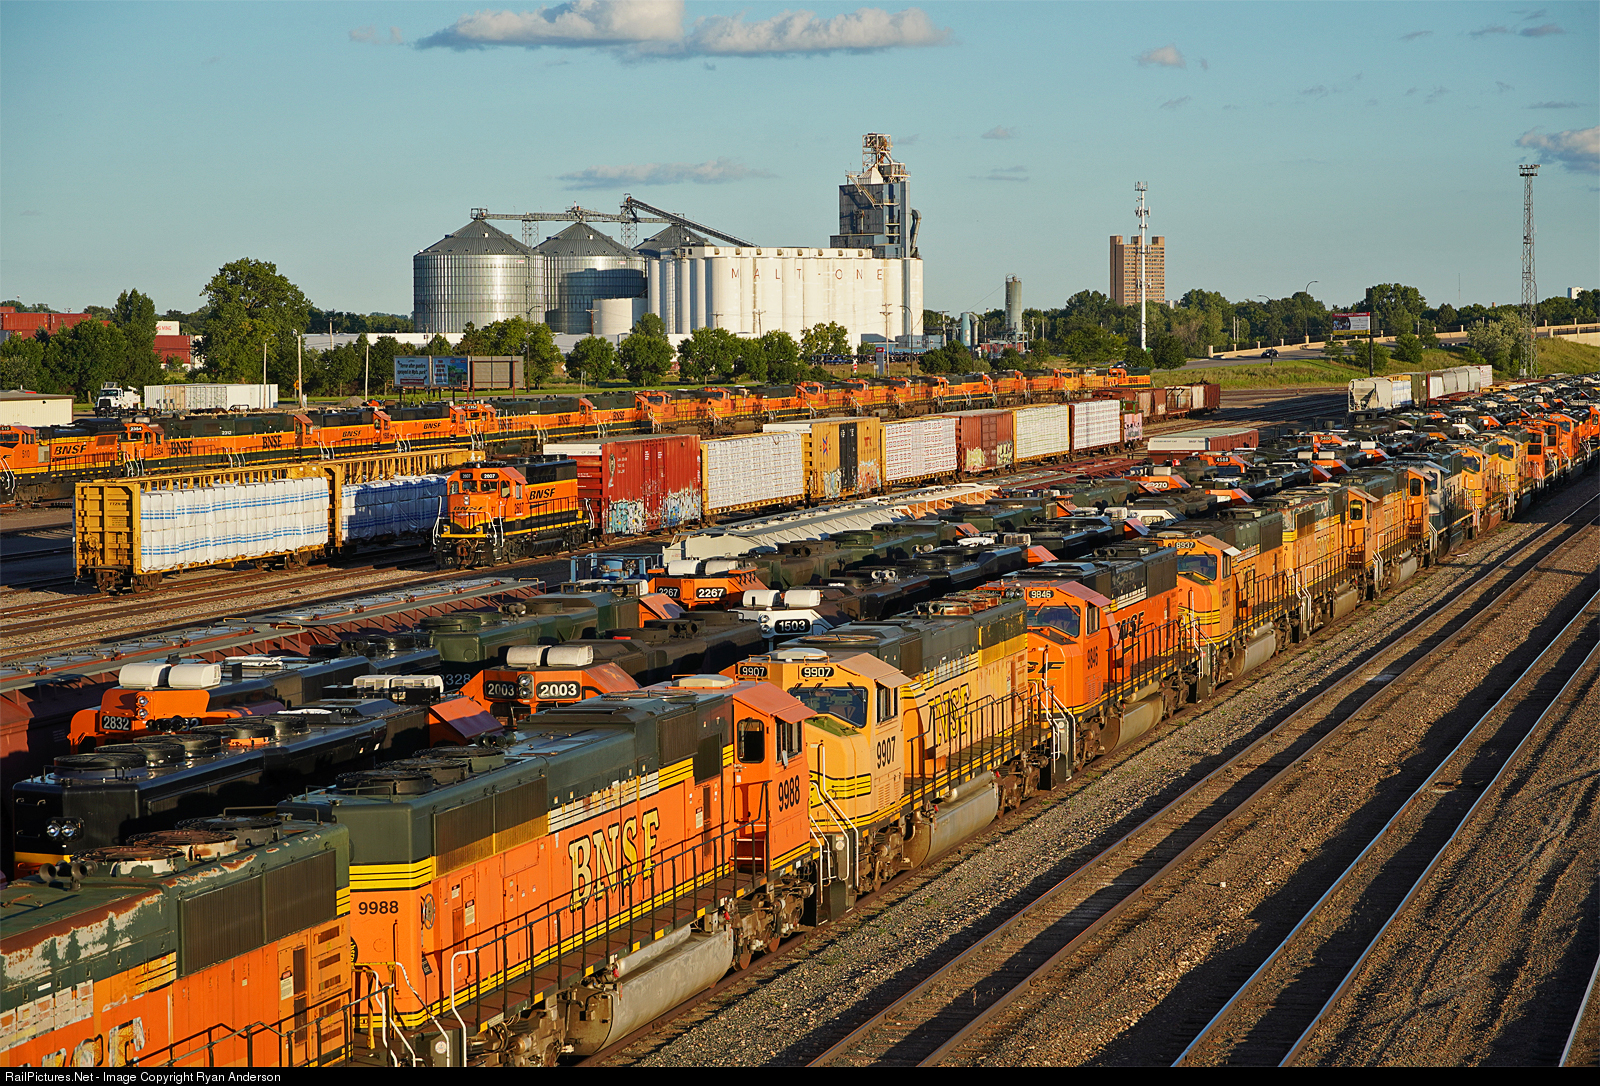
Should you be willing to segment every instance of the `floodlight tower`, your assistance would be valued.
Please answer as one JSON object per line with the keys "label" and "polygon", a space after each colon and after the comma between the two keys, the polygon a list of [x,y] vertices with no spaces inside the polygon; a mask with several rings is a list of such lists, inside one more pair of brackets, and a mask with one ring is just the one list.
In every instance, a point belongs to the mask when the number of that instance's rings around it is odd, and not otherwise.
{"label": "floodlight tower", "polygon": [[1533,206],[1533,182],[1540,164],[1526,164],[1519,167],[1519,175],[1524,179],[1525,187],[1524,210],[1524,230],[1522,254],[1522,307],[1527,326],[1522,353],[1521,376],[1531,376],[1537,373],[1537,352],[1534,329],[1537,303],[1537,294],[1535,270],[1535,230]]}
{"label": "floodlight tower", "polygon": [[1138,198],[1136,213],[1140,227],[1139,264],[1138,282],[1140,307],[1140,343],[1141,351],[1147,350],[1146,333],[1146,254],[1148,245],[1147,232],[1149,211],[1145,204],[1146,182],[1136,182],[1135,188]]}

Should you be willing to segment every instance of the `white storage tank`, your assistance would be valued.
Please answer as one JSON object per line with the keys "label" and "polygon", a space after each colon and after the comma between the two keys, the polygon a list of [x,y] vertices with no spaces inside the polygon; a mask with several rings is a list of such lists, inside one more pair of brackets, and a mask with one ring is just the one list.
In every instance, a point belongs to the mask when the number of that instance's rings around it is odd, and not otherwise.
{"label": "white storage tank", "polygon": [[417,333],[460,335],[469,321],[479,329],[500,320],[523,315],[540,321],[547,307],[545,270],[542,257],[530,248],[480,219],[475,220],[413,256],[414,296],[413,320]]}

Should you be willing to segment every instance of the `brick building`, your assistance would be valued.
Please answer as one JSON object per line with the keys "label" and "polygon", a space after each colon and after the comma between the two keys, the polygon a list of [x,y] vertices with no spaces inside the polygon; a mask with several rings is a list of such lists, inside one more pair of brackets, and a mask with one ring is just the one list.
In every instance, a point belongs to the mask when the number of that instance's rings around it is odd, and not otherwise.
{"label": "brick building", "polygon": [[[1122,235],[1111,235],[1110,240],[1110,299],[1115,305],[1131,306],[1139,303],[1139,288],[1140,237],[1132,235],[1125,244]],[[1151,304],[1166,305],[1165,284],[1165,255],[1164,236],[1153,236],[1145,255],[1146,300]]]}

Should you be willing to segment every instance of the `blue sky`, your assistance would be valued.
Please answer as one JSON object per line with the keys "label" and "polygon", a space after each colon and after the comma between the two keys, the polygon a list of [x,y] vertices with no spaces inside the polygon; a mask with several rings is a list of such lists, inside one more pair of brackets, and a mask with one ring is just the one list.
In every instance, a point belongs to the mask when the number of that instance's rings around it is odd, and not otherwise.
{"label": "blue sky", "polygon": [[952,311],[1002,305],[1004,276],[1021,275],[1026,306],[1054,307],[1078,289],[1108,290],[1107,236],[1135,231],[1133,183],[1148,182],[1152,232],[1168,237],[1168,293],[1202,286],[1237,299],[1302,290],[1341,304],[1375,281],[1416,284],[1432,303],[1520,299],[1521,162],[1542,162],[1536,193],[1540,295],[1600,283],[1600,4],[1122,3],[725,4],[660,0],[499,8],[473,3],[0,3],[0,295],[77,309],[137,287],[164,309],[196,309],[204,282],[227,260],[270,259],[322,308],[410,312],[412,254],[468,221],[470,210],[615,209],[624,191],[766,245],[824,245],[837,226],[837,189],[868,131],[890,132],[922,213],[927,305]]}

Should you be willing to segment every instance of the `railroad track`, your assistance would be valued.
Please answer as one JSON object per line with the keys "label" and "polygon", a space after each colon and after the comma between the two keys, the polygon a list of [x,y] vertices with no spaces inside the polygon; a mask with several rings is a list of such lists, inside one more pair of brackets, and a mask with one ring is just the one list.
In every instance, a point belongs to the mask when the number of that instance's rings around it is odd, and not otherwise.
{"label": "railroad track", "polygon": [[[813,1066],[934,1064],[978,1059],[1007,1027],[1004,1011],[1172,875],[1233,820],[1260,802],[1285,778],[1402,678],[1420,677],[1498,602],[1533,582],[1544,559],[1590,525],[1592,512],[1557,524],[1519,548],[1516,556],[1445,598],[1393,635],[1381,651],[1407,663],[1403,672],[1375,685],[1362,676],[1372,665],[1359,660],[1292,714],[1107,848],[870,1017],[811,1062]],[[1406,640],[1429,627],[1424,644],[1403,653]],[[1594,498],[1578,508],[1592,511]]]}
{"label": "railroad track", "polygon": [[[1358,867],[1379,862],[1385,849],[1392,853],[1376,892],[1362,894],[1362,912],[1385,909],[1403,887],[1409,887],[1282,1061],[1287,1064],[1407,1062],[1480,1063],[1486,1054],[1447,1047],[1418,1051],[1415,1041],[1398,1036],[1417,1012],[1454,1019],[1448,1033],[1481,1035],[1481,1011],[1470,1004],[1499,1002],[1504,995],[1488,972],[1539,958],[1540,933],[1517,921],[1540,906],[1561,875],[1570,874],[1581,894],[1593,881],[1592,865],[1553,858],[1555,870],[1529,869],[1526,842],[1534,839],[1533,853],[1578,853],[1589,846],[1582,813],[1592,805],[1592,790],[1580,786],[1594,768],[1593,720],[1582,720],[1583,703],[1593,708],[1600,656],[1600,592],[1596,594],[1420,787],[1256,975],[1263,978],[1276,962],[1297,952],[1292,942],[1319,921],[1318,912],[1359,882]],[[1540,1059],[1536,1044],[1521,1044],[1543,1031],[1517,1027],[1516,1045],[1493,1061],[1532,1065],[1558,1063],[1554,1050]],[[1493,939],[1470,939],[1459,929],[1477,913],[1500,912]],[[1415,987],[1419,978],[1429,991],[1406,1010],[1395,1010],[1395,987]],[[1459,900],[1466,885],[1482,885],[1485,867],[1494,892],[1487,898]],[[1582,1020],[1569,1001],[1562,1016],[1557,997],[1547,1009],[1552,1020]],[[1217,1019],[1259,996],[1246,985]],[[1408,974],[1433,972],[1448,961],[1452,976],[1444,983]],[[1457,973],[1463,955],[1486,964]],[[1540,816],[1522,796],[1543,796]],[[1508,885],[1525,881],[1546,884],[1535,889]],[[1511,838],[1482,846],[1483,836]]]}

